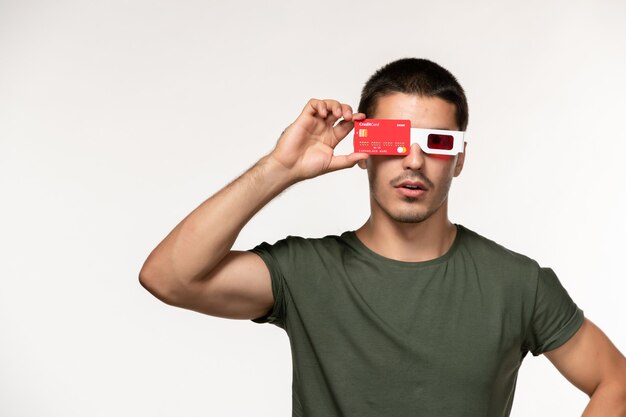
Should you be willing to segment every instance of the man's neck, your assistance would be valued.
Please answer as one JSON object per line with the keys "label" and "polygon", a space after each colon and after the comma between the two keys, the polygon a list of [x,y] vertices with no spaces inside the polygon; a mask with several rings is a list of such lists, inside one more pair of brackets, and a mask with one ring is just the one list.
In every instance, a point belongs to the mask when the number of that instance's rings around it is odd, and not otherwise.
{"label": "man's neck", "polygon": [[400,223],[386,216],[376,216],[372,215],[364,225],[355,232],[361,242],[371,250],[382,256],[399,261],[412,262],[419,262],[435,259],[445,254],[451,247],[456,237],[457,227],[447,219],[447,210],[443,209],[420,223]]}

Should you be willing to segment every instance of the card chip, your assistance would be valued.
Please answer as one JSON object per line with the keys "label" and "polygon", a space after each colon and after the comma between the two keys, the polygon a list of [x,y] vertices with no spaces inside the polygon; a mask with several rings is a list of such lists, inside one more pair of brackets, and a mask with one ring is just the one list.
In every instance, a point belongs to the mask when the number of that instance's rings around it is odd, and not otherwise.
{"label": "card chip", "polygon": [[358,131],[359,137],[366,137],[368,136],[368,132],[367,129],[359,129],[359,133]]}

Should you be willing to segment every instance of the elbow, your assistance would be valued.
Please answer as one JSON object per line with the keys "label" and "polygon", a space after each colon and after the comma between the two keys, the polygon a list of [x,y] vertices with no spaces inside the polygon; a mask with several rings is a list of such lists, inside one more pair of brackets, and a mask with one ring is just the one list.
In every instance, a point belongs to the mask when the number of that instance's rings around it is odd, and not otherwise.
{"label": "elbow", "polygon": [[146,262],[139,273],[139,282],[141,286],[158,299],[163,302],[170,305],[176,305],[176,292],[172,284],[171,280],[167,279],[166,275],[158,271],[157,268]]}
{"label": "elbow", "polygon": [[159,295],[161,292],[157,286],[156,281],[151,275],[147,275],[147,273],[142,269],[139,274],[139,282],[142,287],[157,298],[160,298]]}

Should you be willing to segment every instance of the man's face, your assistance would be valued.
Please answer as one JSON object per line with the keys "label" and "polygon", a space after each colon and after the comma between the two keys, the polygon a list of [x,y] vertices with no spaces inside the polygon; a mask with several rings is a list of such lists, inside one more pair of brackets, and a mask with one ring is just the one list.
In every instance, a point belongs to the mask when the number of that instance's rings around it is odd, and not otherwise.
{"label": "man's face", "polygon": [[[372,217],[385,216],[402,223],[417,223],[427,219],[438,212],[447,217],[447,197],[452,178],[458,176],[462,170],[465,153],[454,156],[431,155],[423,152],[417,144],[413,144],[407,156],[370,156],[367,161],[360,161],[359,166],[368,170]],[[409,119],[412,127],[433,129],[458,130],[455,118],[455,106],[439,98],[400,93],[379,97],[374,115],[366,115],[370,118],[397,119]]]}

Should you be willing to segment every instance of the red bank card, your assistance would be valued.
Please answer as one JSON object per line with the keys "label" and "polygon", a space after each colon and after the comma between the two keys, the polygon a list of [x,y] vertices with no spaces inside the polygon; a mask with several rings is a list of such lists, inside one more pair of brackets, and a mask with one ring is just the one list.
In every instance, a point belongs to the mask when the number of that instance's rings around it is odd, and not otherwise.
{"label": "red bank card", "polygon": [[410,120],[372,119],[366,119],[361,121],[356,121],[354,125],[354,152],[381,155],[405,155],[410,149],[410,131],[411,125]]}

